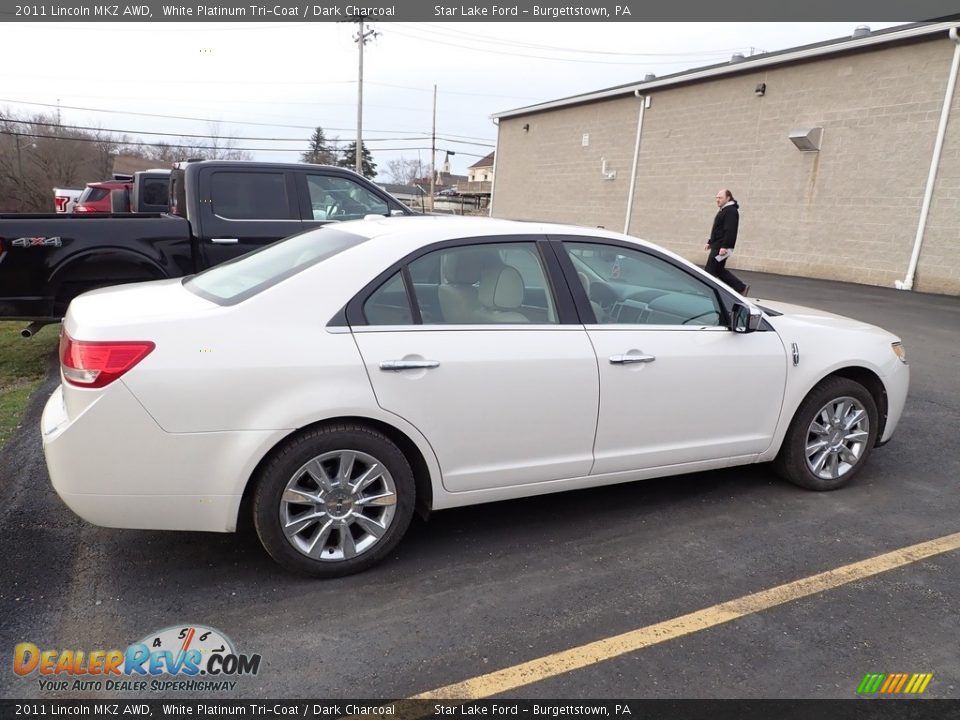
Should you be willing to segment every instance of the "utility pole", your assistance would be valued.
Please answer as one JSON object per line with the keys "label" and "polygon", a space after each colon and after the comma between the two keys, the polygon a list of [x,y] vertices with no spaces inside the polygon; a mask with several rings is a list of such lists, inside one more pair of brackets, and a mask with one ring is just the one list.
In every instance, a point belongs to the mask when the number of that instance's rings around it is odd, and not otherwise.
{"label": "utility pole", "polygon": [[365,30],[365,16],[360,15],[357,21],[359,25],[359,32],[353,39],[358,43],[359,53],[358,90],[357,117],[357,130],[355,164],[355,169],[358,174],[363,174],[362,116],[363,90],[363,52],[364,46],[371,38],[375,38],[379,33],[372,29]]}
{"label": "utility pole", "polygon": [[432,212],[434,208],[434,201],[436,170],[435,166],[436,144],[436,108],[437,86],[438,85],[434,84],[433,93],[433,109],[432,113],[433,117],[432,128],[431,151],[431,168],[430,191],[430,206]]}

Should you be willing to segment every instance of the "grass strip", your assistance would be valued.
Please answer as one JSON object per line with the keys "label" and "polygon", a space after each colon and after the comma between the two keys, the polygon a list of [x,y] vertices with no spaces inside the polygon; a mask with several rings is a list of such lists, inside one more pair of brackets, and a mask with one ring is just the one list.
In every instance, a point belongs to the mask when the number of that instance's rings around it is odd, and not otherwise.
{"label": "grass strip", "polygon": [[55,353],[59,340],[59,324],[44,326],[33,338],[23,339],[19,333],[26,323],[22,321],[0,321],[0,449],[21,425],[26,406],[32,394],[47,375],[51,355]]}

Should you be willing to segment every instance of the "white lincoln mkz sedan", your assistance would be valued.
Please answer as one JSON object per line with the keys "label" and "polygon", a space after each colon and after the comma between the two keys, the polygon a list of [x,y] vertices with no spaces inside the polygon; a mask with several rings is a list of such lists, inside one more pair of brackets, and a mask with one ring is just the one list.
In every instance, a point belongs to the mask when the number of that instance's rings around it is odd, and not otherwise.
{"label": "white lincoln mkz sedan", "polygon": [[904,407],[910,376],[900,339],[871,325],[807,308],[747,300],[688,262],[654,245],[615,233],[576,227],[442,217],[371,218],[313,229],[192,277],[102,289],[74,299],[64,320],[60,350],[62,382],[44,408],[42,436],[50,478],[63,501],[85,520],[108,527],[231,532],[248,512],[268,553],[287,568],[325,578],[356,572],[380,560],[400,542],[413,513],[771,460],[784,478],[812,490],[839,489],[861,470],[873,447],[891,439]]}

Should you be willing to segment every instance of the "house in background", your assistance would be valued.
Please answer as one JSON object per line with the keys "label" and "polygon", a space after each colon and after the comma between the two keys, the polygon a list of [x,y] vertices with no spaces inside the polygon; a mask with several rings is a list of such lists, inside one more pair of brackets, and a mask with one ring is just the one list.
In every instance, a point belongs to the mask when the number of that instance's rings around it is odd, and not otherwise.
{"label": "house in background", "polygon": [[[446,170],[437,170],[434,180],[433,187],[435,193],[457,187],[459,183],[463,182],[467,180],[467,176],[454,174]],[[430,184],[430,174],[426,176],[412,179],[412,184],[424,189],[429,194]]]}
{"label": "house in background", "polygon": [[421,186],[414,184],[377,183],[378,186],[409,207],[420,210],[424,209],[426,205],[425,200],[428,194]]}
{"label": "house in background", "polygon": [[492,194],[495,162],[495,153],[492,152],[469,167],[467,180],[457,184],[457,190],[460,195],[477,198],[480,208],[489,205],[489,201]]}
{"label": "house in background", "polygon": [[960,295],[960,222],[960,92],[951,92],[958,74],[957,43],[949,32],[960,24],[954,20],[909,24],[873,32],[863,25],[844,38],[748,57],[736,54],[726,62],[498,113],[497,163],[491,214],[496,217],[601,226],[651,240],[701,265],[707,259],[702,247],[716,212],[714,198],[718,189],[729,188],[741,204],[740,234],[731,267],[744,269]]}

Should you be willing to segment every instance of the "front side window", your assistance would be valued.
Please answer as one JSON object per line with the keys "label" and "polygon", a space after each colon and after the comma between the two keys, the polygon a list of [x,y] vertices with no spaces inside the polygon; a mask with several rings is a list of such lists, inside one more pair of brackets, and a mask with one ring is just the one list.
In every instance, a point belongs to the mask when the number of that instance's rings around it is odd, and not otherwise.
{"label": "front side window", "polygon": [[368,214],[389,215],[390,210],[386,201],[349,178],[318,175],[307,175],[307,183],[313,219],[324,221],[343,221],[362,218]]}
{"label": "front side window", "polygon": [[212,174],[211,182],[211,200],[214,214],[222,218],[237,220],[262,220],[291,219],[285,176],[281,173],[219,171]]}
{"label": "front side window", "polygon": [[720,325],[722,317],[720,305],[715,291],[708,283],[653,255],[640,250],[598,243],[565,242],[564,247],[587,294],[598,323],[607,324],[681,325],[698,327]]}

